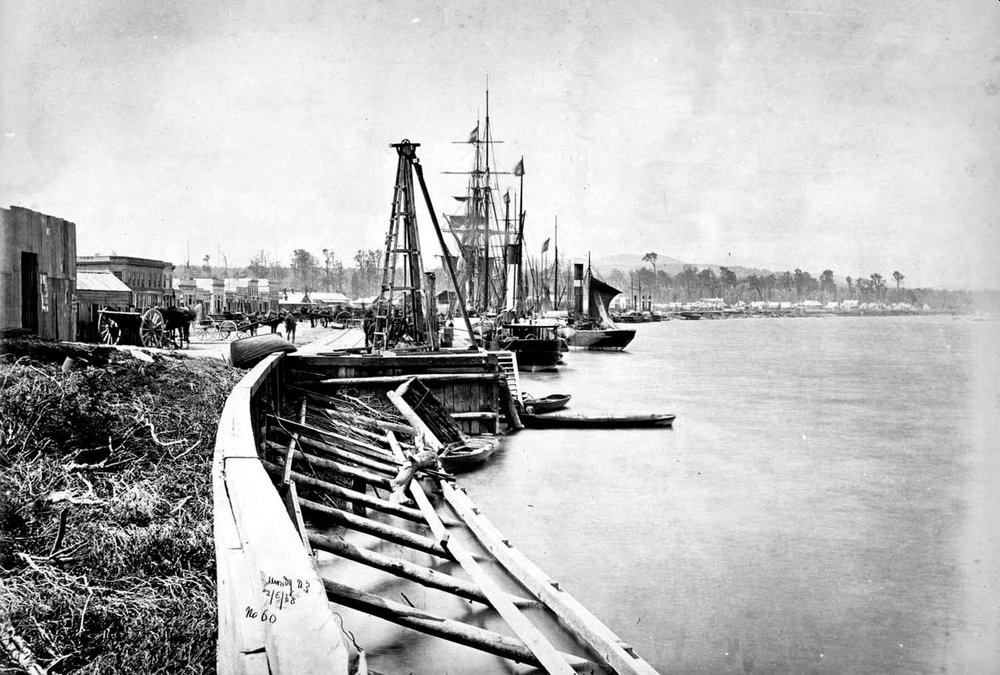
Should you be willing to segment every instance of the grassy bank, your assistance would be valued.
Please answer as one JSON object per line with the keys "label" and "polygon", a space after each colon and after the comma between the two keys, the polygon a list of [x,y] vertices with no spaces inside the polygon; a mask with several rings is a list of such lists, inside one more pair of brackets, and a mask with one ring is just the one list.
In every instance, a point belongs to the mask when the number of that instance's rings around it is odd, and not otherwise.
{"label": "grassy bank", "polygon": [[114,352],[104,364],[63,371],[60,358],[22,348],[0,355],[0,611],[0,634],[17,636],[0,654],[0,664],[15,666],[9,652],[23,646],[20,655],[55,673],[164,672],[214,672],[216,626],[214,553],[212,540],[211,459],[218,416],[225,399],[241,373],[218,361],[156,357],[150,362]]}

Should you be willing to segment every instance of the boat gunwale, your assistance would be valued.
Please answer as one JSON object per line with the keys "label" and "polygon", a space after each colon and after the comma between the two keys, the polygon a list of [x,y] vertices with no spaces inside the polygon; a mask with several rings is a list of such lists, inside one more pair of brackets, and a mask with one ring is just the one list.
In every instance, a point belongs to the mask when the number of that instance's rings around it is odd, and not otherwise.
{"label": "boat gunwale", "polygon": [[[217,667],[220,673],[328,672],[343,675],[348,673],[348,650],[328,606],[325,590],[284,504],[260,461],[255,430],[256,407],[270,394],[279,396],[283,353],[269,356],[247,373],[231,391],[220,416],[213,459],[213,523],[217,566],[218,600]],[[301,581],[305,591],[296,593],[296,603],[272,604],[277,579]],[[302,635],[310,633],[319,649],[302,649]]]}

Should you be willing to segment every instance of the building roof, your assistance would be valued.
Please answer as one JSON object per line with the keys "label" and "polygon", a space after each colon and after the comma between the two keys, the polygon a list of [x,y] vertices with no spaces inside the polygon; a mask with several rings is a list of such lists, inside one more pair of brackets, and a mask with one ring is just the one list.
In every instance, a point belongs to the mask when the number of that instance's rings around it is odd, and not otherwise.
{"label": "building roof", "polygon": [[93,256],[77,256],[77,266],[98,267],[101,265],[114,264],[124,264],[141,265],[168,268],[172,269],[175,267],[173,263],[167,261],[129,256],[107,255],[97,255]]}
{"label": "building roof", "polygon": [[342,293],[336,292],[313,292],[309,294],[311,301],[318,303],[326,303],[330,304],[337,303],[347,303],[350,299]]}
{"label": "building roof", "polygon": [[77,290],[92,291],[114,291],[131,292],[131,289],[112,273],[107,271],[89,271],[77,270],[76,275],[76,282]]}
{"label": "building roof", "polygon": [[292,291],[294,292],[280,293],[278,294],[279,300],[279,305],[288,304],[313,304],[308,293],[302,293]]}

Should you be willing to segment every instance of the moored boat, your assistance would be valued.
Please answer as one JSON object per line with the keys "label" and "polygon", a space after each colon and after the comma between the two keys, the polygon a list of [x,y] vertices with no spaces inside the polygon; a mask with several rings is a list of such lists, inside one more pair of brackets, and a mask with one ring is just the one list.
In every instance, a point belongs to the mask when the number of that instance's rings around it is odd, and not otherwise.
{"label": "moored boat", "polygon": [[[585,295],[578,296],[576,309],[577,321],[566,329],[564,337],[571,348],[599,351],[622,351],[632,342],[637,332],[633,329],[619,328],[610,317],[608,308],[610,303],[621,291],[595,277],[589,263],[585,281]],[[582,281],[582,264],[577,264],[574,271],[575,281]],[[587,307],[585,317],[583,311],[582,300],[585,296],[587,300]]]}
{"label": "moored boat", "polygon": [[572,396],[568,394],[552,394],[539,398],[535,398],[525,395],[522,400],[523,409],[528,413],[541,414],[552,412],[565,408]]}
{"label": "moored boat", "polygon": [[532,322],[504,324],[501,328],[496,339],[498,348],[514,352],[517,356],[518,365],[522,370],[537,371],[555,370],[562,359],[562,341],[556,333],[556,325],[552,323],[541,323]]}
{"label": "moored boat", "polygon": [[533,414],[525,412],[521,414],[521,420],[527,428],[622,428],[645,427],[671,427],[676,415],[672,414],[610,414],[594,415],[559,413],[541,414]]}

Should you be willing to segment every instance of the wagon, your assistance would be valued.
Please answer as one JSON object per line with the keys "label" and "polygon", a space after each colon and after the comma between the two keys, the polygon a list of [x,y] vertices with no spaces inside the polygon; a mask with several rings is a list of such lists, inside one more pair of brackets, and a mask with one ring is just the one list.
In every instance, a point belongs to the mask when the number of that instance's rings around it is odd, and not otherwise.
{"label": "wagon", "polygon": [[172,330],[168,329],[165,317],[160,308],[151,308],[143,311],[128,311],[101,309],[98,314],[98,331],[102,343],[112,345],[123,344],[161,348],[166,347],[177,348],[178,344],[174,338]]}

